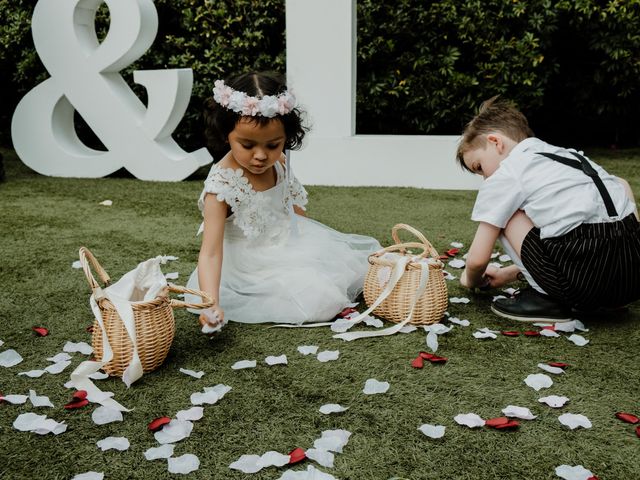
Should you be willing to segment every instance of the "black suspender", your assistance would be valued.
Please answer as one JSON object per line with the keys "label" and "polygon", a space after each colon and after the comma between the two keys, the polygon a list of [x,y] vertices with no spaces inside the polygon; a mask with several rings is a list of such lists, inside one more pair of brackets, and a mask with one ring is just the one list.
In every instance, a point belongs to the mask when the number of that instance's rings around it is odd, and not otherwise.
{"label": "black suspender", "polygon": [[581,170],[588,176],[590,177],[595,184],[601,196],[606,208],[607,212],[610,217],[617,217],[618,214],[610,195],[598,173],[592,166],[585,157],[575,152],[569,152],[578,159],[576,160],[570,159],[556,154],[543,152],[537,152],[538,155],[541,155],[570,167]]}

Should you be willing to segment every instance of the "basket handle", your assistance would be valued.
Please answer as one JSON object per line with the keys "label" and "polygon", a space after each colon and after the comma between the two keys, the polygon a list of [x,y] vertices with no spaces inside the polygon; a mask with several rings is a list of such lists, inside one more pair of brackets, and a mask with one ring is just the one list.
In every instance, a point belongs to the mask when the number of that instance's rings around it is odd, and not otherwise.
{"label": "basket handle", "polygon": [[85,275],[91,288],[94,293],[101,288],[93,275],[91,268],[92,266],[106,287],[111,284],[111,280],[109,276],[88,248],[82,246],[79,250],[79,258]]}
{"label": "basket handle", "polygon": [[398,235],[398,231],[402,229],[408,231],[418,238],[422,244],[424,251],[418,256],[422,257],[426,257],[428,253],[432,258],[438,258],[439,254],[432,245],[421,232],[414,228],[406,224],[396,224],[392,229],[392,237],[394,241],[398,245],[403,245]]}
{"label": "basket handle", "polygon": [[212,299],[210,295],[200,290],[195,290],[173,284],[168,284],[169,291],[175,293],[189,293],[200,297],[206,301],[199,303],[190,303],[175,299],[171,299],[170,303],[173,308],[181,308],[204,309],[210,308],[216,305],[216,301]]}

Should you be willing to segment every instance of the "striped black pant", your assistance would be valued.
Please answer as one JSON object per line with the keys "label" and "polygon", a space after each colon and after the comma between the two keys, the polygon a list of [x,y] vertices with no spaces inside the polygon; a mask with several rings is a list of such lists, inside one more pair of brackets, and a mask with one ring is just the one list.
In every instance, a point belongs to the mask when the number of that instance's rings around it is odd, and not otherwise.
{"label": "striped black pant", "polygon": [[521,247],[521,258],[524,266],[539,285],[553,298],[570,306],[579,307],[616,307],[625,305],[640,298],[640,224],[633,214],[622,220],[610,223],[584,224],[560,237],[541,239],[539,228],[533,228],[526,236]]}

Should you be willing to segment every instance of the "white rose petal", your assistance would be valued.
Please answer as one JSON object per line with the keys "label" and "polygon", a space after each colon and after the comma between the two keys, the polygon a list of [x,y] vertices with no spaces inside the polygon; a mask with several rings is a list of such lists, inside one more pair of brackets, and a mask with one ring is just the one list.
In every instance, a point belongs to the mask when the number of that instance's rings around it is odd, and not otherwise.
{"label": "white rose petal", "polygon": [[22,376],[26,376],[32,378],[38,378],[47,372],[44,370],[29,370],[31,371],[19,372],[18,375]]}
{"label": "white rose petal", "polygon": [[240,360],[235,363],[230,367],[234,370],[236,370],[250,368],[255,368],[257,364],[257,360]]}
{"label": "white rose petal", "polygon": [[505,254],[498,256],[498,260],[501,262],[507,262],[511,261],[511,257],[509,255]]}
{"label": "white rose petal", "polygon": [[160,430],[154,433],[155,440],[160,444],[175,443],[184,439],[191,435],[193,428],[193,423],[189,421],[173,419]]}
{"label": "white rose petal", "polygon": [[77,352],[81,353],[85,355],[89,355],[93,352],[93,348],[85,342],[75,342],[67,341],[63,348],[63,352],[73,353]]}
{"label": "white rose petal", "polygon": [[368,315],[364,318],[364,323],[369,326],[371,326],[377,328],[381,328],[383,325],[383,321],[375,317]]}
{"label": "white rose petal", "polygon": [[1,353],[0,354],[0,366],[9,368],[15,366],[23,361],[23,357],[19,353],[12,349],[8,349]]}
{"label": "white rose petal", "polygon": [[61,352],[52,357],[47,358],[46,360],[53,363],[58,363],[72,360],[72,358],[69,354],[65,352]]}
{"label": "white rose petal", "polygon": [[263,468],[271,466],[280,467],[286,465],[290,462],[290,455],[285,455],[275,451],[269,451],[260,456],[260,463]]}
{"label": "white rose petal", "polygon": [[71,266],[72,266],[73,269],[81,269],[82,267],[82,265],[80,261],[78,260],[74,260],[76,261],[73,261]]}
{"label": "white rose petal", "polygon": [[459,325],[463,327],[467,327],[470,325],[470,321],[466,319],[462,319],[462,320],[456,317],[449,317],[448,320],[450,322]]}
{"label": "white rose petal", "polygon": [[344,407],[338,404],[334,404],[330,403],[331,404],[325,404],[320,407],[319,411],[324,414],[338,413],[346,411],[350,407]]}
{"label": "white rose petal", "polygon": [[196,455],[187,453],[179,457],[168,458],[168,472],[176,474],[187,474],[199,469],[200,463],[199,459]]}
{"label": "white rose petal", "polygon": [[174,280],[179,278],[179,272],[169,272],[164,275],[167,280]]}
{"label": "white rose petal", "polygon": [[181,368],[178,370],[186,375],[199,379],[206,373],[204,371],[200,371],[196,372],[197,371]]}
{"label": "white rose petal", "polygon": [[105,406],[101,406],[92,411],[92,420],[98,425],[102,425],[114,422],[123,420],[123,415],[121,411],[111,408]]}
{"label": "white rose petal", "polygon": [[339,357],[339,350],[334,351],[324,350],[326,351],[318,352],[317,357],[318,361],[323,362],[333,361],[338,359]]}
{"label": "white rose petal", "polygon": [[344,430],[327,430],[322,432],[321,437],[314,441],[314,448],[321,450],[333,451],[337,453],[342,453],[343,447],[347,444],[352,432]]}
{"label": "white rose petal", "polygon": [[464,245],[462,243],[458,242],[451,242],[450,245],[451,247],[456,248],[463,248]]}
{"label": "white rose petal", "polygon": [[112,200],[105,200],[101,202],[100,201],[99,205],[106,206],[112,206],[113,203]]}
{"label": "white rose petal", "polygon": [[569,397],[552,395],[550,396],[542,397],[537,400],[541,403],[544,403],[553,408],[559,408],[565,405],[569,401]]}
{"label": "white rose petal", "polygon": [[45,371],[51,374],[58,374],[65,370],[72,362],[69,360],[64,360],[66,361],[61,361],[54,363],[50,365],[45,368]]}
{"label": "white rose petal", "polygon": [[220,398],[217,392],[210,390],[212,391],[200,392],[196,392],[191,395],[190,398],[192,405],[215,404]]}
{"label": "white rose petal", "polygon": [[305,345],[303,346],[299,346],[297,347],[297,351],[303,355],[314,355],[316,354],[318,350],[318,346],[309,345]]}
{"label": "white rose petal", "polygon": [[258,455],[242,455],[239,459],[229,465],[229,468],[241,471],[246,474],[251,473],[256,473],[262,469],[261,457]]}
{"label": "white rose petal", "polygon": [[217,384],[216,386],[212,387],[205,387],[204,390],[206,392],[214,392],[218,395],[219,399],[222,399],[230,390],[231,392],[232,387],[222,384]]}
{"label": "white rose petal", "polygon": [[177,420],[184,421],[195,421],[200,420],[203,416],[203,411],[204,411],[203,407],[194,406],[189,409],[185,410],[178,411],[176,415]]}
{"label": "white rose petal", "polygon": [[390,384],[387,382],[381,382],[375,379],[371,378],[371,379],[366,380],[363,391],[363,393],[369,395],[386,393],[390,387]]}
{"label": "white rose petal", "polygon": [[525,420],[532,420],[538,417],[532,413],[528,408],[510,405],[509,405],[503,409],[502,408],[502,412],[506,417],[519,418]]}
{"label": "white rose petal", "polygon": [[104,480],[104,473],[102,472],[89,471],[87,472],[75,475],[71,480]]}
{"label": "white rose petal", "polygon": [[431,438],[437,439],[443,437],[445,433],[445,426],[439,425],[424,424],[417,428],[425,435]]}
{"label": "white rose petal", "polygon": [[455,280],[457,277],[448,272],[449,271],[443,270],[444,278],[447,280]]}
{"label": "white rose petal", "polygon": [[14,404],[25,404],[28,398],[26,395],[6,395],[4,396],[0,396],[0,399],[9,403]]}
{"label": "white rose petal", "polygon": [[588,340],[582,336],[577,334],[573,334],[567,338],[567,339],[576,345],[581,347],[586,345],[590,342]]}
{"label": "white rose petal", "polygon": [[59,423],[52,419],[48,419],[45,415],[38,415],[30,412],[19,415],[13,423],[13,427],[21,431],[27,431],[43,435],[50,433],[57,435],[66,431],[67,425],[62,422]]}
{"label": "white rose petal", "polygon": [[576,327],[576,323],[574,319],[573,321],[563,322],[558,322],[554,324],[554,329],[557,331],[566,332],[570,333],[575,331]]}
{"label": "white rose petal", "polygon": [[530,387],[537,391],[543,388],[548,388],[553,385],[553,381],[548,375],[544,374],[529,374],[524,381],[525,384]]}
{"label": "white rose petal", "polygon": [[539,332],[541,336],[546,337],[552,338],[556,338],[560,336],[558,333],[553,330],[549,329],[543,329]]}
{"label": "white rose petal", "polygon": [[276,365],[285,365],[289,363],[285,354],[282,355],[278,356],[267,356],[265,359],[265,363],[266,363],[271,366]]}
{"label": "white rose petal", "polygon": [[585,468],[581,465],[571,466],[564,464],[556,467],[555,472],[557,476],[566,480],[587,480],[592,477],[594,477],[593,473]]}
{"label": "white rose petal", "polygon": [[473,333],[473,337],[477,339],[496,339],[497,337],[497,332],[491,330],[485,327]]}
{"label": "white rose petal", "polygon": [[452,268],[458,268],[456,269],[464,268],[465,266],[465,261],[461,259],[457,259],[457,258],[448,262],[448,266]]}
{"label": "white rose petal", "polygon": [[106,451],[112,449],[123,451],[129,449],[130,443],[128,439],[124,437],[107,437],[97,442],[97,446],[103,451]]}
{"label": "white rose petal", "polygon": [[29,390],[29,399],[34,407],[55,407],[47,396],[38,396],[34,390]]}
{"label": "white rose petal", "polygon": [[568,427],[572,430],[579,427],[587,428],[591,428],[592,424],[589,419],[585,416],[581,414],[576,414],[566,413],[559,416],[558,419],[560,423]]}
{"label": "white rose petal", "polygon": [[175,448],[175,444],[164,444],[159,447],[153,447],[144,452],[144,455],[147,460],[165,459],[172,456]]}
{"label": "white rose petal", "polygon": [[485,421],[478,415],[474,413],[468,413],[466,414],[459,414],[454,417],[454,421],[459,424],[466,426],[470,428],[474,428],[481,427],[485,425]]}
{"label": "white rose petal", "polygon": [[543,363],[539,363],[537,366],[541,369],[553,374],[562,374],[566,372],[561,368],[551,366]]}
{"label": "white rose petal", "polygon": [[306,457],[314,461],[320,465],[329,468],[334,468],[334,453],[327,450],[312,448],[305,450]]}
{"label": "white rose petal", "polygon": [[466,297],[450,297],[449,299],[450,303],[455,304],[461,303],[462,304],[468,304],[470,301],[470,299]]}

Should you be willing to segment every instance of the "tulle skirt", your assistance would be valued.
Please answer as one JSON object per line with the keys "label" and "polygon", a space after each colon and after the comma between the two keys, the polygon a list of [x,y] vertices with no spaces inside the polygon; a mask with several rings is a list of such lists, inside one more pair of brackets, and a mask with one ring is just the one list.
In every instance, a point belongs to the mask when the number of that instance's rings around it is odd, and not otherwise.
{"label": "tulle skirt", "polygon": [[[306,217],[297,217],[297,233],[290,235],[287,241],[277,245],[255,245],[243,237],[225,239],[220,291],[220,304],[228,320],[245,323],[258,323],[269,322],[297,324],[330,320],[362,292],[365,277],[368,267],[368,256],[381,248],[377,240],[366,236],[342,233]],[[192,274],[187,284],[189,288],[198,289],[197,268]],[[200,301],[199,297],[187,295],[186,300],[191,303]]]}

